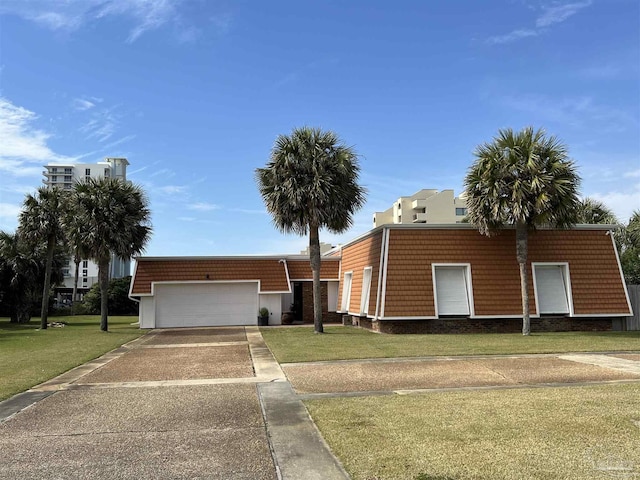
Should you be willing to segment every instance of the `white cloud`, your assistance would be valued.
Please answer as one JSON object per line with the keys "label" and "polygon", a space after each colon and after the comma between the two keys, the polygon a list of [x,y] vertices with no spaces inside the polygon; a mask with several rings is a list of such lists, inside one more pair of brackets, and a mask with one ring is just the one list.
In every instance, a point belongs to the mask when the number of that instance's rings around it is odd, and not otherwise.
{"label": "white cloud", "polygon": [[116,112],[117,106],[110,107],[92,111],[91,118],[89,121],[79,128],[80,131],[86,134],[88,139],[96,139],[100,142],[104,142],[110,138],[116,132],[120,117]]}
{"label": "white cloud", "polygon": [[13,104],[7,99],[0,97],[0,150],[0,169],[15,175],[25,176],[41,172],[41,167],[36,168],[33,164],[41,165],[48,162],[74,162],[75,158],[57,154],[48,147],[47,142],[51,135],[35,127],[34,124],[38,118],[35,113]]}
{"label": "white cloud", "polygon": [[528,37],[535,36],[539,34],[536,30],[526,29],[518,29],[504,35],[493,36],[488,38],[486,42],[491,45],[508,43]]}
{"label": "white cloud", "polygon": [[626,112],[595,103],[591,97],[574,97],[554,98],[549,96],[537,94],[506,95],[498,100],[508,107],[525,112],[546,120],[578,127],[586,125],[593,127],[597,126],[601,132],[619,132],[626,131],[631,127],[635,130],[638,126],[638,120]]}
{"label": "white cloud", "polygon": [[181,185],[168,185],[166,186],[158,187],[157,190],[163,193],[168,195],[185,193],[187,190],[187,186]]}
{"label": "white cloud", "polygon": [[17,205],[13,204],[5,203],[0,203],[0,217],[14,219],[18,216],[21,211],[21,207]]}
{"label": "white cloud", "polygon": [[[0,5],[0,14],[8,13],[17,15],[55,31],[75,31],[86,25],[111,17],[123,18],[129,21],[130,27],[126,41],[130,43],[134,42],[141,36],[150,31],[157,30],[168,25],[173,25],[176,29],[178,38],[195,38],[193,26],[187,25],[178,8],[185,0],[79,0],[75,1],[63,0],[4,0]],[[227,32],[231,23],[230,17],[222,15],[214,17],[211,21],[218,32],[222,34]]]}
{"label": "white cloud", "polygon": [[199,202],[187,205],[188,210],[203,211],[203,212],[217,210],[221,208],[220,206],[214,204],[203,202]]}
{"label": "white cloud", "polygon": [[635,210],[640,210],[640,183],[639,183],[632,186],[630,190],[624,191],[595,192],[588,195],[586,195],[602,202],[613,211],[621,222],[626,224]]}
{"label": "white cloud", "polygon": [[82,111],[88,110],[94,107],[95,107],[95,103],[89,100],[88,100],[81,98],[76,98],[73,102],[75,110],[76,109]]}
{"label": "white cloud", "polygon": [[259,209],[255,209],[235,208],[230,208],[227,210],[234,212],[253,215],[267,215],[268,213],[265,208],[261,210]]}
{"label": "white cloud", "polygon": [[157,170],[149,175],[149,177],[163,176],[167,178],[175,176],[175,172],[167,168],[165,168]]}
{"label": "white cloud", "polygon": [[561,4],[555,3],[549,6],[543,6],[540,13],[535,20],[535,28],[518,28],[506,34],[493,36],[490,37],[484,42],[490,45],[504,44],[539,35],[547,31],[553,25],[561,23],[565,21],[583,9],[591,5],[592,0],[588,0],[580,2],[568,3]]}
{"label": "white cloud", "polygon": [[540,28],[547,27],[551,25],[563,22],[575,14],[582,9],[591,5],[591,0],[588,1],[572,3],[561,5],[556,5],[544,8],[543,12],[536,20],[536,27]]}
{"label": "white cloud", "polygon": [[623,177],[628,178],[640,178],[640,169],[639,169],[623,173]]}

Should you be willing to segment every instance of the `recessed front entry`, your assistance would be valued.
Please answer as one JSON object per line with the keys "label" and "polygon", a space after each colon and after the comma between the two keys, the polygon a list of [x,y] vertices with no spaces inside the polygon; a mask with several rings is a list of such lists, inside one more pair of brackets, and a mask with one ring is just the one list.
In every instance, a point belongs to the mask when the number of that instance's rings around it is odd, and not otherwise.
{"label": "recessed front entry", "polygon": [[256,325],[258,310],[258,285],[256,281],[249,283],[196,283],[174,284],[156,284],[154,289],[155,307],[155,324],[157,328],[233,325]]}

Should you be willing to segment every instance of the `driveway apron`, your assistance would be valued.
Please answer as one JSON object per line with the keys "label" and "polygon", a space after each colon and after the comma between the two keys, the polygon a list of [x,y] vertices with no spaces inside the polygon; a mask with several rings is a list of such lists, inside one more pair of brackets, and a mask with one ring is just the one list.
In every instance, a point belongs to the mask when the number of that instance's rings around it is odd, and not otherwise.
{"label": "driveway apron", "polygon": [[[262,365],[254,366],[251,349],[255,346],[257,358],[264,355],[260,344],[262,340],[257,328],[232,328],[188,329],[153,332],[106,356],[34,388],[0,409],[6,416],[8,407],[19,411],[0,424],[0,479],[78,478],[113,479],[124,478],[190,479],[197,478],[242,479],[277,479],[278,471],[272,455],[256,385],[262,382],[284,381],[281,371]],[[29,394],[36,403],[28,407]]]}

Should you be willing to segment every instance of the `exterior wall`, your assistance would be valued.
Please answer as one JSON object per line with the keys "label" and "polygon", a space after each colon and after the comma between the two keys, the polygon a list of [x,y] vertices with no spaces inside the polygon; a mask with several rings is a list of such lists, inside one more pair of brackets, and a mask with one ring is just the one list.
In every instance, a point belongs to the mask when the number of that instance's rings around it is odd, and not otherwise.
{"label": "exterior wall", "polygon": [[[290,280],[312,280],[313,278],[309,259],[305,259],[303,260],[287,260],[287,267]],[[334,279],[338,281],[340,265],[339,258],[331,257],[325,257],[321,259],[320,279],[325,280]]]}
{"label": "exterior wall", "polygon": [[466,200],[463,196],[455,198],[453,189],[440,191],[433,189],[423,189],[410,196],[401,197],[388,209],[383,212],[375,212],[373,216],[373,228],[386,224],[410,224],[414,223],[447,224],[460,223],[465,215],[456,215],[456,208],[466,208]]}
{"label": "exterior wall", "polygon": [[226,281],[249,280],[261,280],[260,292],[282,292],[289,291],[284,264],[275,259],[220,259],[206,259],[188,259],[138,260],[132,291],[132,295],[151,293],[151,281]]}
{"label": "exterior wall", "polygon": [[[390,229],[384,317],[434,317],[435,311],[431,263],[470,263],[474,303],[476,316],[521,316],[520,278],[515,249],[515,230],[505,230],[493,237],[486,237],[473,230]],[[568,262],[575,315],[624,314],[628,312],[624,288],[610,237],[603,230],[540,230],[530,234],[528,271],[530,290],[530,313],[535,316],[536,310],[531,262]],[[342,262],[347,261],[346,248]]]}
{"label": "exterior wall", "polygon": [[378,231],[371,235],[366,237],[361,240],[343,248],[340,285],[338,291],[338,297],[337,304],[339,308],[342,304],[342,284],[345,272],[353,271],[349,312],[356,313],[360,313],[360,309],[362,290],[363,275],[365,267],[372,267],[372,273],[369,303],[369,315],[375,315],[377,294],[379,282],[380,262],[380,257],[382,245],[382,231]]}
{"label": "exterior wall", "polygon": [[139,310],[139,321],[141,329],[146,329],[155,328],[155,302],[154,297],[141,297],[140,301]]}
{"label": "exterior wall", "polygon": [[[281,323],[282,308],[281,307],[281,294],[259,294],[259,308],[266,307],[269,311],[269,325],[280,325]],[[256,318],[258,313],[256,312]]]}
{"label": "exterior wall", "polygon": [[454,194],[453,190],[444,190],[426,199],[426,214],[427,218],[426,223],[433,224],[444,224],[455,223],[458,219],[455,214],[454,199]]}
{"label": "exterior wall", "polygon": [[[313,281],[306,281],[302,283],[302,294],[303,298],[302,319],[305,324],[314,324],[313,293]],[[342,316],[334,311],[329,311],[328,296],[328,282],[324,281],[321,284],[322,312],[323,322],[341,322]]]}
{"label": "exterior wall", "polygon": [[[398,334],[433,334],[456,333],[522,333],[522,318],[470,319],[466,318],[458,319],[431,319],[419,321],[373,321],[367,318],[352,317],[353,324],[357,326],[381,333]],[[586,318],[544,317],[531,319],[531,332],[589,331],[612,331],[612,318]]]}

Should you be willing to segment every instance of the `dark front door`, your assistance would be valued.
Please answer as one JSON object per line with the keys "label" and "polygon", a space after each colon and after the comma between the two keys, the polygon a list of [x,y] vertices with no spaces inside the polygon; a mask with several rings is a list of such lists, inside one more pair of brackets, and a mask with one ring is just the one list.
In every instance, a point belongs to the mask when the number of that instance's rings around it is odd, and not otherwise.
{"label": "dark front door", "polygon": [[293,287],[293,303],[294,321],[303,321],[303,287],[302,282],[294,282]]}

